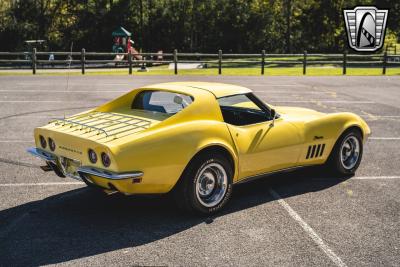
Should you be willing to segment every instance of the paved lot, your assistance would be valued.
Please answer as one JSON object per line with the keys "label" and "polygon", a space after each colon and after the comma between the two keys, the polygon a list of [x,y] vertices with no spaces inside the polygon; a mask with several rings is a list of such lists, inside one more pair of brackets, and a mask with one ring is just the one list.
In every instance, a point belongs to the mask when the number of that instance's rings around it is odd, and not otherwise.
{"label": "paved lot", "polygon": [[[170,265],[192,266],[197,265],[246,265],[257,266],[272,265],[295,266],[400,266],[400,77],[185,77],[71,76],[67,90],[65,76],[32,76],[10,77],[2,76],[0,82],[0,265],[41,265],[50,264],[73,265]],[[167,197],[125,197],[117,195],[108,196],[90,191],[81,184],[69,179],[63,180],[50,173],[43,173],[38,167],[41,162],[26,154],[25,149],[32,145],[32,131],[34,127],[44,124],[51,118],[74,114],[107,101],[135,87],[147,84],[174,80],[195,80],[229,82],[250,87],[262,98],[274,105],[286,105],[307,107],[326,112],[351,111],[363,116],[372,128],[373,136],[366,144],[363,160],[357,175],[348,179],[340,179],[322,171],[308,170],[275,176],[235,187],[233,198],[224,212],[211,218],[200,218],[180,213]]]}

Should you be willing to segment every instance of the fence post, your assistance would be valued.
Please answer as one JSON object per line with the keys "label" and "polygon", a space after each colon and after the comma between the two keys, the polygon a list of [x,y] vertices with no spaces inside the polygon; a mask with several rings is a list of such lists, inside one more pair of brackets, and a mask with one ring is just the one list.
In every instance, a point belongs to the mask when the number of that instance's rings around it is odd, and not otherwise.
{"label": "fence post", "polygon": [[218,74],[221,75],[222,73],[222,50],[219,50],[218,53]]}
{"label": "fence post", "polygon": [[343,75],[346,75],[347,73],[347,51],[344,51],[343,56]]}
{"label": "fence post", "polygon": [[382,74],[385,75],[386,75],[387,56],[387,52],[385,50],[383,57],[383,65]]}
{"label": "fence post", "polygon": [[37,65],[36,59],[37,61],[36,54],[36,48],[33,48],[31,57],[32,63],[32,72],[34,76],[36,73],[36,66],[37,68],[36,63]]}
{"label": "fence post", "polygon": [[128,52],[128,57],[129,71],[129,75],[133,74],[132,73],[132,53],[130,49]]}
{"label": "fence post", "polygon": [[265,50],[262,50],[262,54],[261,57],[262,55],[261,68],[261,75],[264,75],[265,61]]}
{"label": "fence post", "polygon": [[174,74],[177,75],[178,73],[178,57],[177,53],[178,55],[177,49],[174,49],[173,55],[174,67]]}
{"label": "fence post", "polygon": [[84,76],[85,72],[85,50],[86,49],[82,48],[81,53],[81,72]]}
{"label": "fence post", "polygon": [[307,52],[305,49],[303,56],[303,75],[306,75],[307,59]]}

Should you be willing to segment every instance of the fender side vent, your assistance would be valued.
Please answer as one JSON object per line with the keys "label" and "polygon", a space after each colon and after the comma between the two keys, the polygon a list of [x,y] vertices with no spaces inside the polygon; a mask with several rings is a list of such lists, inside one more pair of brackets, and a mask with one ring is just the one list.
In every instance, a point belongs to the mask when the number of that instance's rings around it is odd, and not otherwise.
{"label": "fender side vent", "polygon": [[316,145],[310,145],[308,148],[306,158],[307,159],[315,158],[320,157],[322,156],[325,148],[325,144],[320,144]]}

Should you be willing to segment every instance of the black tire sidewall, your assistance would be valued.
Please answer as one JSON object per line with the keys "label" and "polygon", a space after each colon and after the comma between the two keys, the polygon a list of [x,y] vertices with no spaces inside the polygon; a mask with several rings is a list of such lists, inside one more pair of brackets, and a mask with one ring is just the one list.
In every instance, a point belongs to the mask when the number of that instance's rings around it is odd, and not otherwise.
{"label": "black tire sidewall", "polygon": [[[188,177],[186,177],[190,182],[187,187],[190,204],[194,210],[204,214],[209,214],[214,213],[222,209],[231,197],[233,186],[232,181],[233,175],[233,171],[231,166],[227,160],[223,157],[219,156],[215,156],[207,157],[203,156],[194,161],[192,171],[188,173]],[[226,191],[224,196],[220,202],[216,205],[212,207],[207,207],[202,204],[197,198],[196,191],[196,185],[199,173],[206,165],[211,163],[217,163],[221,165],[224,169],[227,175],[228,182]]]}
{"label": "black tire sidewall", "polygon": [[[344,175],[350,175],[355,173],[355,172],[358,168],[361,162],[363,153],[363,142],[361,134],[357,131],[353,130],[349,130],[349,131],[344,132],[339,140],[335,146],[334,152],[333,163],[335,171],[339,174]],[[359,155],[357,162],[354,167],[350,169],[346,169],[341,161],[341,149],[345,140],[350,136],[354,136],[358,141],[360,146],[360,150]]]}

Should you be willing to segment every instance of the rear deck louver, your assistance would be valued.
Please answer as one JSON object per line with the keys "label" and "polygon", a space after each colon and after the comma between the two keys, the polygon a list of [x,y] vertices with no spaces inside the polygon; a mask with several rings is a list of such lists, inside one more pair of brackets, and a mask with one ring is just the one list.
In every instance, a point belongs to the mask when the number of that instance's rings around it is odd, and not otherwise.
{"label": "rear deck louver", "polygon": [[321,157],[323,154],[325,148],[325,144],[319,144],[317,145],[310,145],[307,152],[306,159],[313,158]]}

